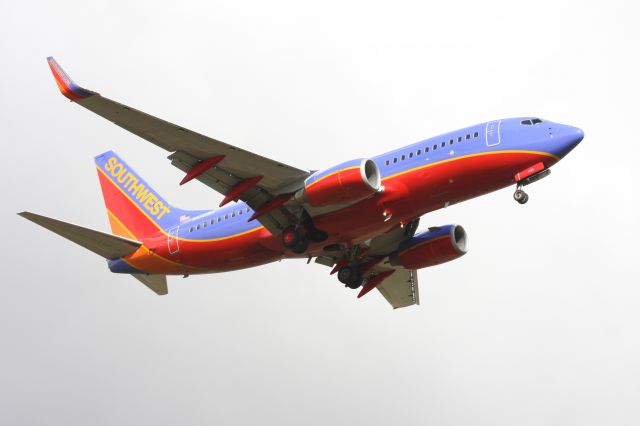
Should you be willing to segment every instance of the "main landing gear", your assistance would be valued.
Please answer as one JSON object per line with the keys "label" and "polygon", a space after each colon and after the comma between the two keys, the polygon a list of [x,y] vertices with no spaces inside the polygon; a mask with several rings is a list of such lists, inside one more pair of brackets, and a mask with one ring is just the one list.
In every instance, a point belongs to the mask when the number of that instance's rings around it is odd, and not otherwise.
{"label": "main landing gear", "polygon": [[284,247],[297,254],[301,254],[305,252],[309,246],[309,242],[320,242],[324,241],[328,238],[328,234],[324,231],[317,229],[314,225],[312,219],[308,213],[303,210],[298,223],[284,229],[281,234],[281,240]]}
{"label": "main landing gear", "polygon": [[281,236],[282,243],[284,247],[289,249],[297,254],[301,254],[305,252],[309,244],[309,240],[303,235],[301,233],[298,227],[291,226],[283,230]]}
{"label": "main landing gear", "polygon": [[357,262],[351,264],[343,267],[338,271],[338,278],[341,283],[345,284],[346,287],[353,289],[356,289],[363,285],[364,278],[360,272],[360,268]]}

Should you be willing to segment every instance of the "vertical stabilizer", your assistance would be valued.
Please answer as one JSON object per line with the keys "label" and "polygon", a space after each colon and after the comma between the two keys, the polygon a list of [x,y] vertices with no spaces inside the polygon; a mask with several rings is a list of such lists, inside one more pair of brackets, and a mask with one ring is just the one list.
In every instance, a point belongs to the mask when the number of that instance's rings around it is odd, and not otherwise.
{"label": "vertical stabilizer", "polygon": [[109,151],[95,157],[98,175],[112,232],[117,235],[129,238],[138,239],[156,234],[159,230],[166,230],[193,216],[199,215],[203,211],[188,211],[179,209],[173,206],[168,202],[113,151]]}

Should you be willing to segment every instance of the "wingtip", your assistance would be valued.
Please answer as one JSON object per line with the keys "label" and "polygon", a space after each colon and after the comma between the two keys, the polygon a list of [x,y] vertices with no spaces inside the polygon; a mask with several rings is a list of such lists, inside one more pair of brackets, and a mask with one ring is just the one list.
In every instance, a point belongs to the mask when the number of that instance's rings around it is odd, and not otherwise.
{"label": "wingtip", "polygon": [[48,56],[47,61],[51,70],[59,90],[66,97],[72,101],[76,101],[84,99],[95,94],[95,92],[90,91],[75,84],[73,81],[52,56]]}

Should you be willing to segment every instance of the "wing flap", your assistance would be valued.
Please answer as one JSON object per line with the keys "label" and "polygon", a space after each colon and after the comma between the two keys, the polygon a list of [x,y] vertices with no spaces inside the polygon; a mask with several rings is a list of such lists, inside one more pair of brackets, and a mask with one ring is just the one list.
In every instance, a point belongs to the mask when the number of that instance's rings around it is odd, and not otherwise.
{"label": "wing flap", "polygon": [[136,251],[142,244],[141,242],[105,233],[43,216],[29,212],[22,212],[17,214],[85,248],[107,259],[117,259],[128,255]]}
{"label": "wing flap", "polygon": [[395,272],[380,283],[377,287],[379,291],[392,306],[395,309],[414,305],[419,305],[419,299],[418,278],[416,270],[409,270],[402,268],[395,268]]}

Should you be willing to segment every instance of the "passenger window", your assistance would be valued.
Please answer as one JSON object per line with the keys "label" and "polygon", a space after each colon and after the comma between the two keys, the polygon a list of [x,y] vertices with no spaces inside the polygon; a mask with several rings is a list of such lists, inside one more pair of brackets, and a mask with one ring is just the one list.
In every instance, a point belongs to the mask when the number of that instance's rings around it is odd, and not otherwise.
{"label": "passenger window", "polygon": [[388,166],[389,166],[390,162],[389,160],[386,160],[385,165]]}
{"label": "passenger window", "polygon": [[466,139],[469,140],[471,136],[469,135],[471,134],[466,134]]}
{"label": "passenger window", "polygon": [[442,142],[441,145],[441,147],[445,147],[446,143],[447,142]]}
{"label": "passenger window", "polygon": [[397,157],[395,157],[394,156],[393,161],[394,164],[397,163]]}
{"label": "passenger window", "polygon": [[418,148],[417,153],[418,156],[421,155],[421,150],[419,149]]}
{"label": "passenger window", "polygon": [[232,212],[231,218],[232,216],[232,218],[235,217],[235,212]]}
{"label": "passenger window", "polygon": [[196,226],[196,230],[199,230],[200,229],[200,225],[199,224]]}
{"label": "passenger window", "polygon": [[250,209],[248,206],[246,209],[247,214],[249,212],[250,210]]}
{"label": "passenger window", "polygon": [[462,137],[458,137],[458,142],[461,142],[462,141]]}
{"label": "passenger window", "polygon": [[412,158],[413,156],[413,152],[409,153],[409,158]]}
{"label": "passenger window", "polygon": [[205,228],[207,226],[207,222],[204,222],[203,224],[203,228]]}
{"label": "passenger window", "polygon": [[405,159],[405,155],[402,155],[401,157],[401,161],[404,161]]}
{"label": "passenger window", "polygon": [[429,147],[426,147],[424,151],[425,153],[429,152]]}
{"label": "passenger window", "polygon": [[433,146],[433,150],[436,150],[437,148],[437,144],[434,144]]}
{"label": "passenger window", "polygon": [[193,232],[193,227],[190,227],[189,230],[189,232]]}
{"label": "passenger window", "polygon": [[454,141],[452,140],[450,140],[449,143],[451,145],[453,145]]}
{"label": "passenger window", "polygon": [[227,220],[228,220],[229,216],[228,214],[225,214],[224,219]]}
{"label": "passenger window", "polygon": [[474,134],[474,138],[477,138],[479,134],[480,133],[476,132]]}
{"label": "passenger window", "polygon": [[243,213],[243,211],[241,210],[237,212],[239,213],[237,214],[242,215]]}

